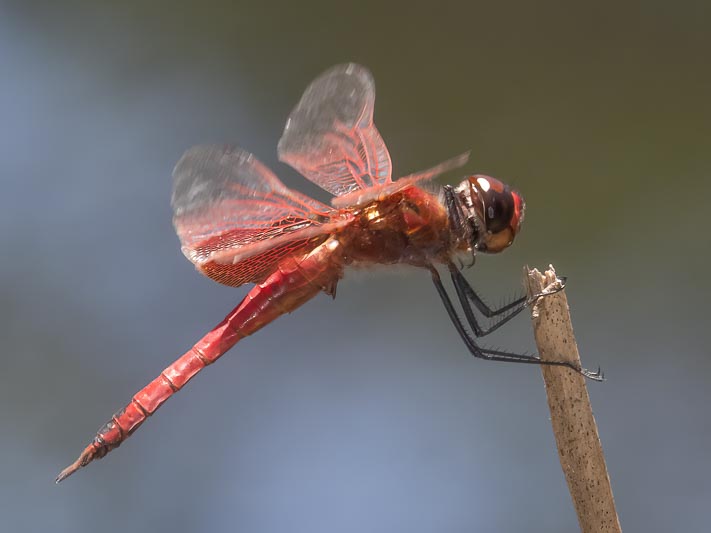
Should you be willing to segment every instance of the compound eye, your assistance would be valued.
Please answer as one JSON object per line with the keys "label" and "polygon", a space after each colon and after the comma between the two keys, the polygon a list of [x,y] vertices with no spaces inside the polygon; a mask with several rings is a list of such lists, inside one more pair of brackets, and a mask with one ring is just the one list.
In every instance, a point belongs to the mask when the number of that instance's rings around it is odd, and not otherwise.
{"label": "compound eye", "polygon": [[480,218],[485,231],[479,235],[477,245],[479,250],[491,253],[498,253],[510,245],[513,241],[520,228],[521,221],[523,220],[524,204],[522,197],[516,192],[497,179],[482,175],[477,175],[470,178],[470,182],[476,190],[476,195],[479,199],[480,204]]}
{"label": "compound eye", "polygon": [[515,201],[511,190],[498,180],[487,176],[477,176],[476,180],[483,205],[486,230],[492,233],[497,233],[511,227],[516,211]]}
{"label": "compound eye", "polygon": [[493,233],[497,233],[510,227],[514,212],[514,202],[511,193],[507,191],[504,193],[495,192],[484,199],[485,211],[485,217],[487,230]]}

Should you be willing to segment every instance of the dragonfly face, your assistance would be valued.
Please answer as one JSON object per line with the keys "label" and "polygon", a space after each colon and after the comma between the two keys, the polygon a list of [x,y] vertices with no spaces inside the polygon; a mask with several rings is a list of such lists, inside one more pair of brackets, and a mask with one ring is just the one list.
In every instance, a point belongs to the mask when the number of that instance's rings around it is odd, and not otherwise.
{"label": "dragonfly face", "polygon": [[498,253],[511,245],[520,228],[524,215],[525,204],[521,195],[499,180],[486,175],[473,175],[461,182],[457,187],[444,189],[453,229],[462,246],[472,252]]}

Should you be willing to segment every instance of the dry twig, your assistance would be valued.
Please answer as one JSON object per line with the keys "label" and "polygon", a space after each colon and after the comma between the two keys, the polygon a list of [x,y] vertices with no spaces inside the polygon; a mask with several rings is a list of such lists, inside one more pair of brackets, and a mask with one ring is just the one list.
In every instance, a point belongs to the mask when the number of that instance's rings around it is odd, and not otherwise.
{"label": "dry twig", "polygon": [[[584,377],[565,367],[555,366],[542,366],[552,424],[558,449],[560,462],[572,497],[582,533],[621,532],[609,478],[595,420],[592,411]],[[561,291],[555,294],[541,298],[532,308],[534,333],[540,356],[544,360],[567,360],[580,367],[581,363],[573,331],[565,292]],[[551,265],[544,275],[536,270],[524,269],[529,296],[560,286],[560,281]]]}

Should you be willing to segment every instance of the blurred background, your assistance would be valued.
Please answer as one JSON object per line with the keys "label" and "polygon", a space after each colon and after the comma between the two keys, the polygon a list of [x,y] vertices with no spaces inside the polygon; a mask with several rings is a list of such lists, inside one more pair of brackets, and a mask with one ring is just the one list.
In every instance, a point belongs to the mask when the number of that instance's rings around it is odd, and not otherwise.
{"label": "blurred background", "polygon": [[[711,194],[711,5],[707,2],[375,2],[13,2],[0,3],[0,251],[0,335],[3,345],[0,378],[0,529],[10,532],[69,531],[429,532],[561,532],[577,530],[577,521],[558,461],[540,372],[536,368],[478,361],[466,354],[425,272],[404,269],[347,276],[333,301],[323,295],[244,342],[175,397],[120,449],[56,487],[54,476],[78,455],[102,423],[237,304],[248,288],[225,288],[199,275],[182,255],[171,224],[171,170],[185,149],[201,142],[236,142],[257,155],[291,186],[327,201],[328,196],[275,159],[284,120],[308,83],[332,64],[355,60],[371,68],[377,83],[376,121],[393,157],[395,175],[410,173],[471,148],[469,166],[439,181],[454,184],[466,171],[492,174],[518,187],[529,203],[524,228],[515,245],[500,257],[482,257],[466,275],[493,304],[521,290],[521,266],[554,266],[569,279],[567,293],[585,366],[605,369],[608,382],[589,385],[622,525],[625,531],[709,531],[711,359],[708,334],[709,198]],[[488,343],[516,350],[533,350],[530,322],[524,315]]]}

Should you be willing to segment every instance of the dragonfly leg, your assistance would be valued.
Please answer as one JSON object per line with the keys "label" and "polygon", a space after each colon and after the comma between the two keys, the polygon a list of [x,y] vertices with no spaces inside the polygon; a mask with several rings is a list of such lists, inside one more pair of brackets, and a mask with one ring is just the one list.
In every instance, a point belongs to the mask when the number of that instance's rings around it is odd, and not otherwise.
{"label": "dragonfly leg", "polygon": [[505,313],[520,306],[522,309],[515,311],[517,313],[524,308],[527,301],[526,296],[520,296],[509,303],[499,308],[492,308],[488,306],[469,283],[459,269],[451,261],[448,266],[453,282],[458,289],[458,293],[463,293],[470,302],[487,318],[491,318]]}
{"label": "dragonfly leg", "polygon": [[[477,343],[475,336],[467,331],[442,283],[439,273],[434,266],[429,266],[434,284],[449,316],[463,341],[470,352],[474,357],[486,360],[552,366],[565,366],[592,380],[600,381],[604,379],[600,370],[593,372],[566,361],[543,361],[536,355],[518,354],[511,352],[480,347]],[[469,316],[467,316],[468,323],[474,330],[474,325],[469,322]],[[466,316],[468,315],[464,306]]]}
{"label": "dragonfly leg", "polygon": [[[457,267],[451,262],[448,266],[454,287],[468,323],[472,329],[475,336],[480,337],[485,336],[498,329],[518,315],[526,308],[542,297],[556,293],[564,288],[564,284],[544,293],[537,294],[528,299],[524,295],[497,309],[492,308],[488,306],[469,283]],[[487,328],[481,328],[473,312],[472,303],[487,319],[505,315]]]}

